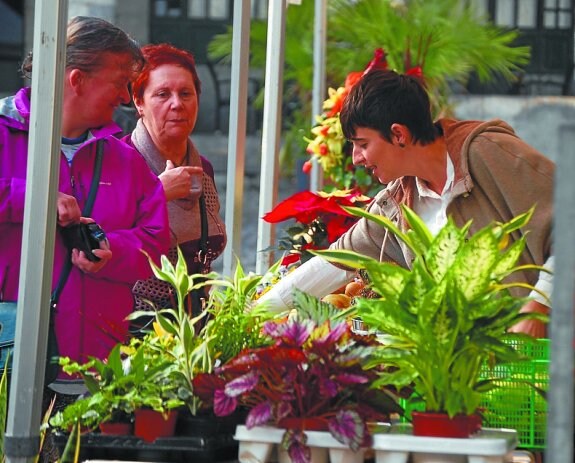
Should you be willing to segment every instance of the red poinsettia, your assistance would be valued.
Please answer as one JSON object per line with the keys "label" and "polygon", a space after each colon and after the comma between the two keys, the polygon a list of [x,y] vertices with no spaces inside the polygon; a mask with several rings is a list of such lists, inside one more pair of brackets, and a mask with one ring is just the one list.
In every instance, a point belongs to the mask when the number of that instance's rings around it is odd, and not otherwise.
{"label": "red poinsettia", "polygon": [[370,198],[352,190],[338,190],[332,193],[304,191],[294,194],[280,203],[270,212],[264,215],[263,219],[270,223],[276,223],[294,219],[298,222],[293,226],[287,229],[288,238],[280,240],[278,249],[289,251],[288,255],[282,260],[282,264],[286,266],[299,260],[303,262],[312,256],[306,251],[316,249],[325,249],[353,225],[358,219],[345,211],[342,206],[357,206],[370,200]]}
{"label": "red poinsettia", "polygon": [[274,209],[263,216],[263,219],[269,223],[276,223],[291,219],[307,224],[320,217],[325,214],[331,214],[352,217],[340,206],[357,206],[356,202],[365,202],[371,199],[362,195],[356,191],[350,190],[338,190],[332,193],[304,191],[296,193],[278,204]]}

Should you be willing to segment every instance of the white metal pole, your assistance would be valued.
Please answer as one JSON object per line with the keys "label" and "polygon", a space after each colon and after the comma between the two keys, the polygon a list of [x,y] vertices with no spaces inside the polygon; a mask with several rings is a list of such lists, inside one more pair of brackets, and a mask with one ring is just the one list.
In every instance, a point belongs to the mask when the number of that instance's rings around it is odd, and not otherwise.
{"label": "white metal pole", "polygon": [[35,6],[32,89],[32,108],[30,122],[25,206],[23,225],[23,236],[13,372],[11,380],[9,410],[4,446],[5,454],[8,463],[32,461],[39,449],[39,433],[49,318],[49,302],[51,289],[56,221],[56,200],[59,171],[59,163],[61,132],[61,113],[65,59],[65,43],[68,0],[55,0],[50,2],[38,1]]}
{"label": "white metal pole", "polygon": [[268,26],[266,56],[266,72],[265,79],[263,125],[262,132],[262,165],[260,181],[259,216],[257,243],[256,272],[263,275],[272,264],[273,254],[268,248],[272,245],[274,232],[273,224],[267,223],[260,219],[264,214],[272,209],[277,200],[278,178],[278,162],[281,132],[283,80],[283,72],[285,29],[286,0],[270,0],[268,11]]}
{"label": "white metal pole", "polygon": [[554,206],[554,244],[556,265],[554,274],[553,303],[550,326],[551,342],[550,385],[548,398],[547,443],[545,461],[556,463],[573,463],[574,411],[574,354],[573,350],[575,319],[575,251],[572,234],[575,227],[575,184],[572,177],[575,172],[575,157],[572,152],[575,145],[575,125],[562,125],[559,131],[562,150],[557,161]]}
{"label": "white metal pole", "polygon": [[223,274],[231,276],[236,268],[236,258],[241,257],[241,241],[244,183],[247,101],[248,94],[247,90],[249,66],[250,20],[251,0],[234,1],[233,37],[232,50],[231,83],[229,131],[225,222],[227,230],[228,242],[223,254]]}
{"label": "white metal pole", "polygon": [[[312,127],[316,125],[315,117],[321,114],[323,109],[323,102],[325,98],[326,53],[327,21],[327,0],[315,0],[314,11],[314,51],[313,60],[314,66],[313,83],[312,106],[312,116],[311,125]],[[310,181],[310,191],[320,191],[323,186],[323,172],[315,157],[312,162],[312,167]]]}

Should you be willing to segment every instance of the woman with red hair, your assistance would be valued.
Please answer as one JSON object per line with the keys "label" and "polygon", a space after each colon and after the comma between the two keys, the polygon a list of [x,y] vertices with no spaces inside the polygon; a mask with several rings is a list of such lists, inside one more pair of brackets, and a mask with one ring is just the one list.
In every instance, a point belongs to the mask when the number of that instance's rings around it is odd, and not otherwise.
{"label": "woman with red hair", "polygon": [[[141,48],[147,63],[132,83],[133,98],[139,117],[136,128],[123,139],[139,151],[162,183],[167,200],[171,237],[171,245],[168,257],[172,263],[176,263],[178,246],[184,255],[190,274],[209,272],[212,261],[222,253],[226,242],[225,226],[219,215],[220,204],[215,184],[212,164],[198,152],[189,136],[196,125],[201,87],[193,56],[188,52],[168,44],[152,44]],[[174,307],[175,301],[171,285],[153,278],[136,283],[134,290],[137,308],[145,309],[145,300],[152,301],[157,308]],[[206,295],[195,292],[187,303],[189,308],[197,312],[201,306],[201,298]]]}

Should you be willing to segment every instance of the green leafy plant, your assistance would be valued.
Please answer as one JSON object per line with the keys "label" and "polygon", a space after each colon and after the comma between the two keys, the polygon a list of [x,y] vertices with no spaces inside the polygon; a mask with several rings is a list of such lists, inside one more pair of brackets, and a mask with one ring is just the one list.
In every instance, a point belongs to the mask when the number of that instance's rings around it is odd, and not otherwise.
{"label": "green leafy plant", "polygon": [[92,357],[88,362],[81,364],[64,357],[60,361],[64,371],[70,374],[81,374],[90,395],[76,401],[54,416],[50,421],[51,426],[68,431],[77,423],[85,429],[95,429],[100,423],[110,421],[130,421],[135,410],[144,407],[151,408],[162,413],[181,406],[189,399],[190,394],[181,376],[176,373],[172,357],[165,354],[165,350],[157,345],[160,337],[149,334],[142,339],[133,338],[127,346],[116,344],[105,361]]}
{"label": "green leafy plant", "polygon": [[[189,275],[185,259],[179,247],[176,265],[172,264],[166,256],[161,257],[161,267],[157,266],[150,258],[149,261],[155,276],[160,280],[170,283],[175,290],[176,298],[176,307],[154,307],[153,316],[155,317],[154,330],[149,332],[146,336],[150,342],[150,346],[155,350],[160,351],[171,360],[173,369],[172,373],[178,380],[179,384],[185,384],[189,394],[187,405],[192,413],[195,413],[197,404],[193,394],[192,380],[197,371],[211,371],[214,360],[209,345],[210,339],[199,335],[203,319],[207,316],[207,310],[194,317],[188,312],[186,305],[187,296],[191,291],[205,287],[209,278],[217,277],[216,272],[205,275]],[[134,320],[140,317],[150,317],[150,311],[137,311],[130,315],[129,319]]]}
{"label": "green leafy plant", "polygon": [[[250,409],[245,423],[248,428],[259,425],[274,424],[287,429],[282,444],[288,451],[293,461],[300,463],[309,462],[310,452],[306,445],[305,420],[312,419],[323,424],[337,440],[357,451],[361,445],[369,445],[371,437],[367,425],[367,421],[381,421],[389,418],[389,413],[401,411],[390,391],[371,387],[377,375],[374,369],[366,371],[362,368],[378,344],[373,336],[355,336],[345,319],[346,313],[303,293],[297,292],[294,298],[295,306],[301,309],[298,314],[283,321],[269,321],[264,326],[264,334],[272,341],[263,347],[246,349],[210,374],[199,374],[193,382],[205,406],[213,407],[216,416],[227,416],[241,406]],[[295,418],[298,424],[288,425],[289,418]]]}
{"label": "green leafy plant", "polygon": [[238,354],[241,350],[263,345],[270,341],[262,334],[262,325],[274,315],[262,307],[252,307],[262,276],[255,274],[246,274],[238,260],[233,277],[212,279],[207,282],[213,288],[206,308],[208,321],[202,333],[203,337],[208,340],[209,348],[213,355],[220,363],[224,363]]}
{"label": "green leafy plant", "polygon": [[381,333],[382,347],[375,352],[369,364],[375,366],[382,362],[395,368],[381,373],[376,384],[393,385],[400,388],[413,384],[415,392],[425,403],[425,410],[446,413],[450,415],[476,413],[482,393],[497,386],[497,381],[482,377],[481,370],[486,361],[491,364],[521,361],[522,356],[505,340],[514,339],[530,340],[530,336],[508,333],[508,329],[525,318],[547,319],[539,314],[520,314],[519,310],[529,298],[513,296],[509,290],[515,286],[533,289],[529,284],[505,282],[506,277],[518,271],[530,270],[541,271],[542,267],[516,264],[525,246],[525,236],[510,244],[510,234],[525,226],[532,215],[533,209],[505,223],[492,223],[469,237],[470,222],[458,228],[451,218],[434,238],[421,219],[407,207],[402,207],[411,230],[404,234],[389,218],[371,214],[361,209],[347,208],[350,212],[374,221],[394,234],[409,247],[415,257],[411,270],[346,251],[323,251],[317,252],[332,261],[367,270],[372,288],[380,297],[375,299],[358,298],[357,313],[367,325]]}

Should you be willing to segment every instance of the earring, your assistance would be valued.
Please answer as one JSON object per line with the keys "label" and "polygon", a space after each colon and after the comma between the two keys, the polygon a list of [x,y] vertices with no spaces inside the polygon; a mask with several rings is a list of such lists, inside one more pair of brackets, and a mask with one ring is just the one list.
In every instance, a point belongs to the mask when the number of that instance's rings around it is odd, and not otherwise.
{"label": "earring", "polygon": [[400,143],[398,144],[400,148],[404,148],[405,146],[405,144],[404,143]]}

